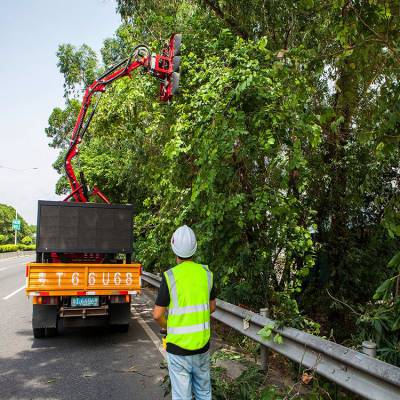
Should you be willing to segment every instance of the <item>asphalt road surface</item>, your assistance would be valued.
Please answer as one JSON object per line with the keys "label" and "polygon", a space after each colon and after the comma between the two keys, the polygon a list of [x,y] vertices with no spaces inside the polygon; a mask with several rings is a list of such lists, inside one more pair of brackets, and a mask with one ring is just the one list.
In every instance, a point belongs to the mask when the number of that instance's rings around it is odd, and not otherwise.
{"label": "asphalt road surface", "polygon": [[144,291],[142,295],[133,299],[131,328],[128,333],[113,333],[104,328],[80,329],[61,331],[58,337],[42,339],[33,339],[31,324],[32,304],[25,294],[25,264],[33,258],[23,257],[11,259],[0,260],[0,399],[37,400],[66,400],[139,399],[153,400],[164,399],[163,390],[160,384],[167,370],[159,368],[164,359],[160,345],[160,337],[157,326],[151,319],[152,300]]}

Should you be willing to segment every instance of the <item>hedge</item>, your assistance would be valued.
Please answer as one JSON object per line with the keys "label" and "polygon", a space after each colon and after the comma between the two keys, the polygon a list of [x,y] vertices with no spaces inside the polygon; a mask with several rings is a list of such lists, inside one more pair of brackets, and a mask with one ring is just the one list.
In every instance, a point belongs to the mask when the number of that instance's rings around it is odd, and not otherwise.
{"label": "hedge", "polygon": [[36,246],[35,245],[31,245],[17,244],[18,245],[11,244],[8,244],[4,245],[0,245],[0,253],[12,252],[19,251],[19,250],[22,251],[35,250]]}

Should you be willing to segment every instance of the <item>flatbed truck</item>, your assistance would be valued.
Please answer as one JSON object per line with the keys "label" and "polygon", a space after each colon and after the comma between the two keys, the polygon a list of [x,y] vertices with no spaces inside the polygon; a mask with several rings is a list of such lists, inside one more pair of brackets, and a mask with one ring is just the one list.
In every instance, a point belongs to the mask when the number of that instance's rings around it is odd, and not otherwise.
{"label": "flatbed truck", "polygon": [[[130,77],[133,71],[137,69],[154,77],[160,82],[160,101],[169,103],[178,90],[179,81],[181,34],[173,34],[165,45],[160,54],[151,53],[149,46],[141,44],[135,47],[130,56],[114,65],[86,88],[80,110],[65,157],[65,172],[71,188],[70,194],[61,202],[39,201],[38,206],[37,239],[36,261],[26,265],[26,293],[33,301],[32,324],[33,334],[36,339],[57,334],[60,322],[66,327],[109,325],[115,329],[126,332],[129,328],[131,297],[139,294],[141,286],[141,263],[132,263],[133,233],[133,208],[129,205],[111,204],[107,197],[95,185],[91,189],[86,181],[82,169],[75,175],[73,159],[79,156],[79,147],[94,115],[101,95],[112,82],[123,77]],[[91,202],[93,198],[104,203]]]}

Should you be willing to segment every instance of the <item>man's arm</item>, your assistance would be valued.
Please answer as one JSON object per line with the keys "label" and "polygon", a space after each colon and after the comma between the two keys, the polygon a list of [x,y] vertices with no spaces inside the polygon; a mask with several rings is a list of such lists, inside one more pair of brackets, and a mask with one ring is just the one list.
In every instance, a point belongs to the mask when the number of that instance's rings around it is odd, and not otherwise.
{"label": "man's arm", "polygon": [[210,303],[210,313],[212,314],[216,309],[216,299],[212,299],[214,300],[210,300],[209,305]]}
{"label": "man's arm", "polygon": [[163,307],[156,305],[155,304],[153,311],[153,316],[154,320],[158,323],[161,328],[165,329],[167,326],[167,322],[165,316],[165,312],[166,314],[167,307]]}
{"label": "man's arm", "polygon": [[215,287],[213,282],[213,285],[211,289],[210,296],[209,307],[210,305],[210,313],[212,314],[216,309],[216,292]]}
{"label": "man's arm", "polygon": [[165,315],[168,306],[170,302],[169,290],[165,279],[164,274],[161,282],[159,290],[153,311],[153,316],[154,320],[158,323],[161,328],[164,329],[167,327],[167,321]]}

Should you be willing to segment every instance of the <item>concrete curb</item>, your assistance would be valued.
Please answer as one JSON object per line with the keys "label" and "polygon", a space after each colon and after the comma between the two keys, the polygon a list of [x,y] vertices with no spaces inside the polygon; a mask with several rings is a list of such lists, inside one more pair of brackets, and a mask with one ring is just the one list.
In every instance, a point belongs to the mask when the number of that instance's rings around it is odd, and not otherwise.
{"label": "concrete curb", "polygon": [[17,252],[12,252],[0,253],[0,260],[7,259],[22,257],[34,255],[37,252],[33,251],[15,251]]}

